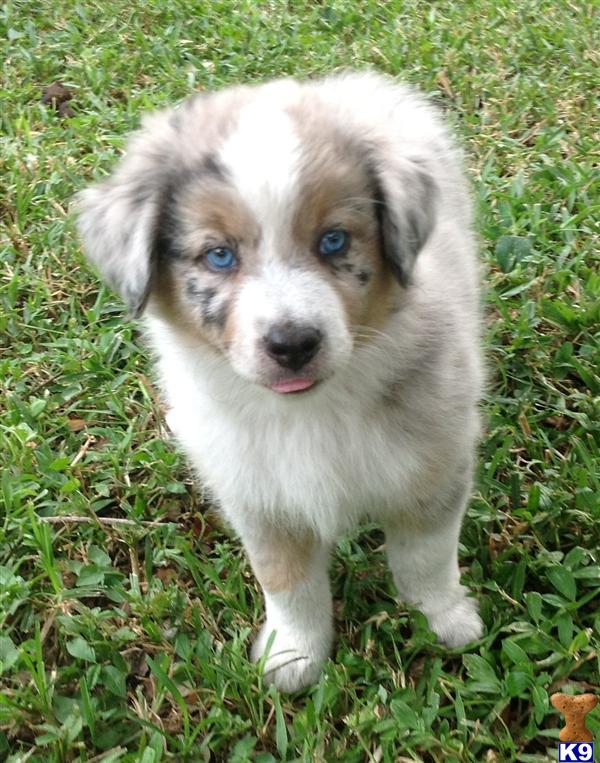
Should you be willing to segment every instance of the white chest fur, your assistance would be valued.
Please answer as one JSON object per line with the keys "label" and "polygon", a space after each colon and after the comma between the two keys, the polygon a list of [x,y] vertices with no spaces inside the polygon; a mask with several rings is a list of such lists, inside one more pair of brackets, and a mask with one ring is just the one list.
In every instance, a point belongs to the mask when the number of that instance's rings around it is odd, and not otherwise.
{"label": "white chest fur", "polygon": [[390,355],[381,348],[382,363],[373,367],[373,348],[363,356],[356,354],[351,368],[316,390],[293,398],[282,397],[237,378],[223,359],[186,347],[179,337],[176,342],[164,324],[150,324],[154,344],[159,350],[159,365],[169,405],[168,422],[204,483],[210,488],[228,519],[237,529],[245,514],[257,512],[289,526],[312,527],[322,538],[331,540],[366,515],[413,511],[419,500],[426,500],[465,453],[455,446],[462,428],[465,447],[469,451],[476,431],[471,414],[452,405],[428,376],[420,373],[418,379],[405,378],[399,397],[390,399],[390,385],[399,373],[382,359]]}

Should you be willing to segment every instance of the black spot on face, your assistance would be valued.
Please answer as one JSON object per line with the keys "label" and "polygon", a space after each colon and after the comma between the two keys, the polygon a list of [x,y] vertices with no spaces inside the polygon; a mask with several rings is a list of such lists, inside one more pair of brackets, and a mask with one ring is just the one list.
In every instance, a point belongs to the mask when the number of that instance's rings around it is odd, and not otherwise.
{"label": "black spot on face", "polygon": [[214,325],[222,329],[225,325],[229,307],[229,302],[224,302],[215,308],[215,300],[218,294],[218,290],[213,287],[199,287],[195,281],[190,279],[186,283],[185,290],[189,299],[200,306],[203,322],[207,325]]}
{"label": "black spot on face", "polygon": [[213,324],[218,328],[222,330],[225,326],[227,320],[229,309],[229,302],[225,301],[220,304],[216,311],[211,314],[209,322]]}
{"label": "black spot on face", "polygon": [[357,271],[355,264],[349,262],[330,259],[328,263],[332,271],[337,275],[344,273],[353,274],[359,283],[364,286],[368,283],[371,277],[371,272],[362,269]]}
{"label": "black spot on face", "polygon": [[199,303],[204,308],[209,308],[217,293],[217,289],[213,287],[204,287],[206,288],[199,287],[195,280],[190,279],[186,283],[186,293],[189,298],[195,302]]}
{"label": "black spot on face", "polygon": [[354,273],[354,268],[353,264],[345,261],[341,258],[339,259],[332,257],[327,260],[327,263],[334,274],[338,275],[344,272],[350,273]]}

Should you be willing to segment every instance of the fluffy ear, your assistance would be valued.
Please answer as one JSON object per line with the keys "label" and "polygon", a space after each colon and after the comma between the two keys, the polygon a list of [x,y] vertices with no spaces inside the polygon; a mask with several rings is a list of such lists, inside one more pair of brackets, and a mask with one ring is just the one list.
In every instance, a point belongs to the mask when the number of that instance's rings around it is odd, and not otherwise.
{"label": "fluffy ear", "polygon": [[151,287],[154,269],[155,249],[162,195],[169,182],[170,172],[164,168],[170,164],[169,157],[164,156],[165,146],[169,145],[164,132],[169,123],[160,115],[151,118],[150,123],[154,122],[154,129],[141,132],[129,144],[127,153],[113,176],[106,181],[81,192],[76,199],[76,211],[79,231],[84,244],[84,252],[106,280],[123,298],[137,317],[143,310]]}
{"label": "fluffy ear", "polygon": [[426,242],[435,225],[437,190],[432,174],[425,163],[417,160],[397,159],[388,164],[380,163],[374,167],[376,208],[379,221],[383,254],[396,277],[403,286],[408,285],[417,255]]}

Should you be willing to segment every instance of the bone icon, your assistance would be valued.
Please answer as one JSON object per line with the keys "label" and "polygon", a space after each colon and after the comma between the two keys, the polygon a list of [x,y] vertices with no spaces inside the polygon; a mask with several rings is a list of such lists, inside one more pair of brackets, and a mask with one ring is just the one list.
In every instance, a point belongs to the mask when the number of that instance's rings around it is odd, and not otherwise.
{"label": "bone icon", "polygon": [[563,742],[592,742],[593,738],[591,733],[587,728],[585,724],[585,717],[598,703],[598,698],[593,694],[588,693],[577,696],[573,696],[561,693],[555,693],[550,697],[552,705],[564,715],[566,726],[559,732],[559,739]]}

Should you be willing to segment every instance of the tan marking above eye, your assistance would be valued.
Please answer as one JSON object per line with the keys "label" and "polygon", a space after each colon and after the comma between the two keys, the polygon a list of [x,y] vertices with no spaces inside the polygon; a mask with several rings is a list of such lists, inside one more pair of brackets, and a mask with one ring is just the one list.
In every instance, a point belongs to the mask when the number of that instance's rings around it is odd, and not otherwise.
{"label": "tan marking above eye", "polygon": [[202,184],[194,189],[193,184],[185,193],[177,211],[181,237],[184,250],[191,253],[198,253],[206,250],[208,244],[214,243],[215,247],[222,246],[251,249],[256,247],[260,238],[260,226],[235,189],[227,186],[212,188]]}

